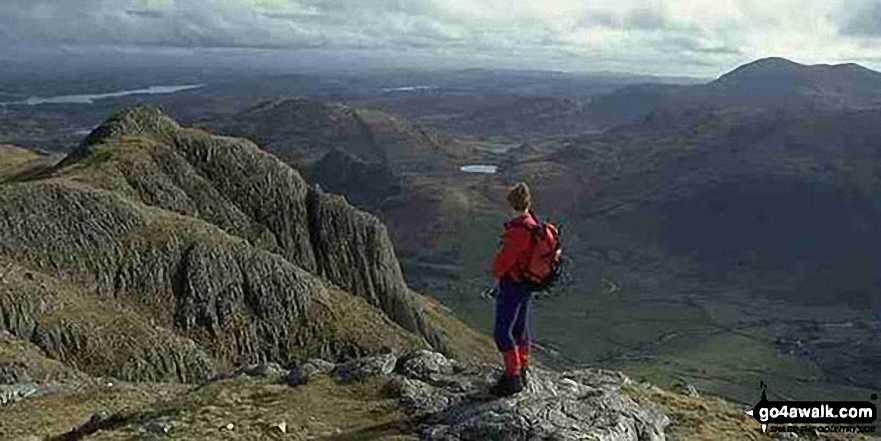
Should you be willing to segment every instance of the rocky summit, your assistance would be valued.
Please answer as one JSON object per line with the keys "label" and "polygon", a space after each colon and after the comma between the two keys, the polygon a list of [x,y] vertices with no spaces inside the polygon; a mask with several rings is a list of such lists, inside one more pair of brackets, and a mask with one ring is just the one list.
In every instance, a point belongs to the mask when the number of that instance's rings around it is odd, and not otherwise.
{"label": "rocky summit", "polygon": [[259,361],[287,363],[299,355],[356,356],[406,341],[439,349],[446,347],[441,332],[426,316],[424,299],[408,290],[384,226],[377,219],[348,205],[343,199],[309,187],[297,172],[247,140],[212,136],[197,130],[185,129],[153,107],[137,107],[118,114],[93,131],[81,146],[56,165],[20,180],[5,181],[0,197],[0,324],[12,334],[39,347],[48,356],[94,375],[113,375],[126,380],[175,380],[187,382],[205,380],[219,369]]}

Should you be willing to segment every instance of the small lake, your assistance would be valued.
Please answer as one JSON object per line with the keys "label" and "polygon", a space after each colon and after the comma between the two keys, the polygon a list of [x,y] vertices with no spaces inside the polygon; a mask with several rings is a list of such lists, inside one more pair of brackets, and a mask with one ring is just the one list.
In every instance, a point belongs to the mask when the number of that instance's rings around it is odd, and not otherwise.
{"label": "small lake", "polygon": [[26,100],[0,103],[0,105],[24,105],[33,106],[45,104],[92,104],[97,100],[123,97],[133,95],[145,95],[170,94],[200,88],[204,85],[181,85],[177,86],[151,86],[147,88],[121,91],[98,94],[65,95],[50,97],[31,97]]}
{"label": "small lake", "polygon": [[461,171],[469,173],[475,173],[492,174],[497,172],[498,167],[494,165],[467,165],[462,167],[461,166]]}

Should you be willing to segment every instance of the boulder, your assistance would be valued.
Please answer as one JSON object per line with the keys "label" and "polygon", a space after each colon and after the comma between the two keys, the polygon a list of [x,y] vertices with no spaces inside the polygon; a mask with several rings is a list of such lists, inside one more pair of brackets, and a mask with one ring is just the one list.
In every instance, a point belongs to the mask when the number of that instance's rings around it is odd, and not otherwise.
{"label": "boulder", "polygon": [[329,374],[336,368],[336,364],[320,359],[313,358],[302,364],[298,363],[292,366],[285,376],[284,382],[290,386],[295,387],[307,383],[310,379],[316,375],[325,374]]}
{"label": "boulder", "polygon": [[436,393],[434,388],[421,380],[409,378],[402,376],[397,376],[391,379],[387,387],[387,392],[391,395],[399,398],[400,404],[406,409],[414,413],[426,413],[430,414],[440,412],[450,405],[450,397],[444,394]]}
{"label": "boulder", "polygon": [[272,362],[265,362],[263,363],[252,364],[240,369],[237,373],[253,377],[273,378],[281,376],[284,372],[284,371],[279,364]]}
{"label": "boulder", "polygon": [[404,375],[411,378],[415,378],[423,380],[428,380],[439,375],[449,375],[453,373],[455,369],[455,362],[447,358],[441,353],[425,350],[419,350],[414,353],[404,358],[400,364],[399,371]]}
{"label": "boulder", "polygon": [[143,427],[144,431],[158,437],[162,437],[170,434],[173,427],[172,423],[164,422],[151,422]]}
{"label": "boulder", "polygon": [[390,353],[381,355],[357,359],[338,366],[332,372],[337,379],[343,382],[347,382],[361,380],[374,376],[382,376],[391,374],[394,370],[397,363],[397,357]]}
{"label": "boulder", "polygon": [[32,384],[16,384],[14,385],[0,385],[0,405],[9,405],[15,403],[35,394],[38,392],[36,385]]}

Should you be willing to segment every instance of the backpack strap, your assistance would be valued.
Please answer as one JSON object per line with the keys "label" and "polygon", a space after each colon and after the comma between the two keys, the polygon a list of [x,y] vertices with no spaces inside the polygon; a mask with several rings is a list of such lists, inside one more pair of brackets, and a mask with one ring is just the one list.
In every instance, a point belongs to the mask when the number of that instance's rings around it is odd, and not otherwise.
{"label": "backpack strap", "polygon": [[541,221],[540,220],[533,210],[529,209],[527,212],[530,217],[536,224],[537,225],[541,225]]}
{"label": "backpack strap", "polygon": [[506,230],[517,227],[522,227],[531,232],[539,231],[541,228],[541,223],[536,215],[530,210],[528,212],[528,216],[535,222],[535,226],[530,226],[526,224],[525,217],[519,217],[516,219],[509,221],[504,224],[504,229]]}

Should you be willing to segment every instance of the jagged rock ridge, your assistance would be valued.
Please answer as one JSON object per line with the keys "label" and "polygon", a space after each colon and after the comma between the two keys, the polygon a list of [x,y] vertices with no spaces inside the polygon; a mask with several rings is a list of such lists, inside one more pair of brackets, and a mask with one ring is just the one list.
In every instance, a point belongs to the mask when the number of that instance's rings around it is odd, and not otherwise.
{"label": "jagged rock ridge", "polygon": [[[259,360],[290,361],[322,332],[313,320],[317,304],[327,310],[341,287],[362,298],[397,324],[379,322],[375,331],[402,336],[399,325],[441,348],[441,337],[426,321],[420,298],[407,290],[385,228],[373,216],[356,211],[341,200],[308,187],[297,172],[246,140],[211,136],[196,130],[184,129],[154,108],[140,107],[121,112],[93,132],[82,145],[42,179],[5,184],[0,196],[0,258],[16,262],[16,273],[31,275],[0,286],[0,323],[16,335],[35,342],[44,352],[94,373],[110,373],[129,379],[176,379],[189,381],[207,378],[216,366]],[[94,364],[87,355],[109,341],[119,346],[129,359],[112,358]],[[76,304],[41,290],[46,283],[57,284]],[[137,343],[138,335],[156,337],[148,349]],[[363,349],[335,346],[336,351],[358,355]]]}

